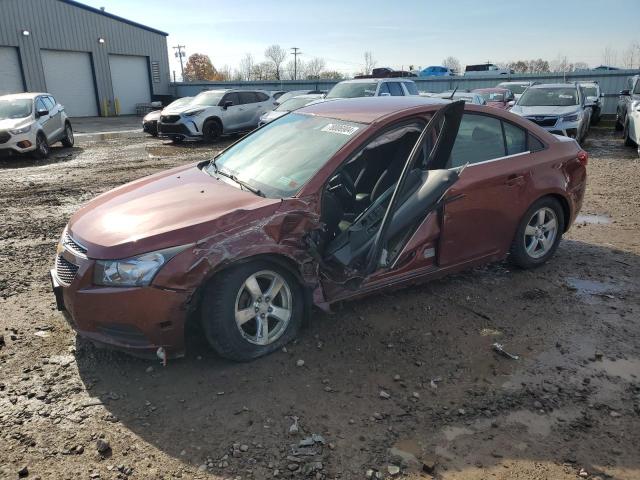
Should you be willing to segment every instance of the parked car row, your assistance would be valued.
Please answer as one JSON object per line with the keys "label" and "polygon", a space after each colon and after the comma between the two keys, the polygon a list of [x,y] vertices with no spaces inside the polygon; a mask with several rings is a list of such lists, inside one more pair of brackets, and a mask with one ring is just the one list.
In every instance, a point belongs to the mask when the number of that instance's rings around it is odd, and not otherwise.
{"label": "parked car row", "polygon": [[616,114],[615,129],[623,132],[624,142],[626,146],[636,146],[640,155],[640,75],[636,75],[628,78],[626,86],[620,93]]}

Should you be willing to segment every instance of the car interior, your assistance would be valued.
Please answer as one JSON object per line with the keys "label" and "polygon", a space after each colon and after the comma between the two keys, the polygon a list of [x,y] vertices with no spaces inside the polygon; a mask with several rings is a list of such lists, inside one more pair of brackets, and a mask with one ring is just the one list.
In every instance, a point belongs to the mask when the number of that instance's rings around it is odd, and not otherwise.
{"label": "car interior", "polygon": [[[425,126],[424,122],[413,121],[393,128],[377,136],[354,155],[331,177],[324,191],[322,209],[322,219],[325,229],[320,248],[326,260],[357,269],[362,267],[378,233],[406,163]],[[439,144],[437,133],[444,125],[441,121],[431,134],[427,135],[411,164],[393,207],[394,215],[386,225],[382,240],[387,247],[387,258],[391,262],[425,217],[427,212],[435,206],[458,177],[458,172],[444,168],[444,162],[433,162],[433,153]]]}

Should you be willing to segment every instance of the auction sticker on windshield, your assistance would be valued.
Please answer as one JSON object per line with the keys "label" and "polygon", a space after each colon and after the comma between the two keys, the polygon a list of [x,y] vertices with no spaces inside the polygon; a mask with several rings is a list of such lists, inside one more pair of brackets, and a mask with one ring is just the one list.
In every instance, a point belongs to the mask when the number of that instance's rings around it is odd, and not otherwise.
{"label": "auction sticker on windshield", "polygon": [[321,131],[336,133],[349,136],[356,132],[360,128],[355,126],[343,124],[338,124],[330,123],[321,129]]}

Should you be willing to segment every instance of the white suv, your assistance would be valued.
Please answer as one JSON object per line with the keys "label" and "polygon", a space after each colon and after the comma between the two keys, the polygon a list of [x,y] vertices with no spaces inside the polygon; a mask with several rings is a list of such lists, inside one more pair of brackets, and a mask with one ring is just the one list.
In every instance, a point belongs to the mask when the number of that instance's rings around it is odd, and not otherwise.
{"label": "white suv", "polygon": [[224,134],[246,131],[251,130],[257,127],[261,116],[275,107],[275,101],[267,91],[256,90],[229,89],[225,90],[211,90],[203,92],[194,97],[188,105],[167,108],[163,110],[158,125],[158,136],[172,139],[175,143],[186,139],[202,139],[208,141],[212,141]]}
{"label": "white suv", "polygon": [[376,96],[401,96],[420,95],[414,81],[404,78],[362,78],[339,82],[328,92],[325,98],[329,99],[334,98],[350,98]]}
{"label": "white suv", "polygon": [[59,141],[66,147],[72,147],[74,143],[73,129],[63,106],[57,103],[52,95],[45,93],[23,93],[0,96],[0,152],[7,151],[22,153],[32,152],[37,158],[45,158],[49,155],[50,145]]}

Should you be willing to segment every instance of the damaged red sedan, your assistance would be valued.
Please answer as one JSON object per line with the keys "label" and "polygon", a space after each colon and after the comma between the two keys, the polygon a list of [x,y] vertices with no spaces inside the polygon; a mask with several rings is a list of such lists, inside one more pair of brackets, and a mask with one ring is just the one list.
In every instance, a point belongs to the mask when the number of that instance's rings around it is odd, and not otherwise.
{"label": "damaged red sedan", "polygon": [[430,279],[509,256],[521,268],[535,267],[549,260],[579,210],[585,189],[587,156],[574,140],[555,136],[516,115],[496,109],[417,96],[349,99],[314,104],[292,112],[244,137],[209,161],[154,174],[98,196],[73,215],[61,238],[51,276],[57,302],[79,335],[96,342],[140,354],[179,356],[185,352],[185,327],[191,322],[198,323],[211,346],[224,357],[243,362],[268,353],[293,340],[313,305],[325,309],[335,302]]}

